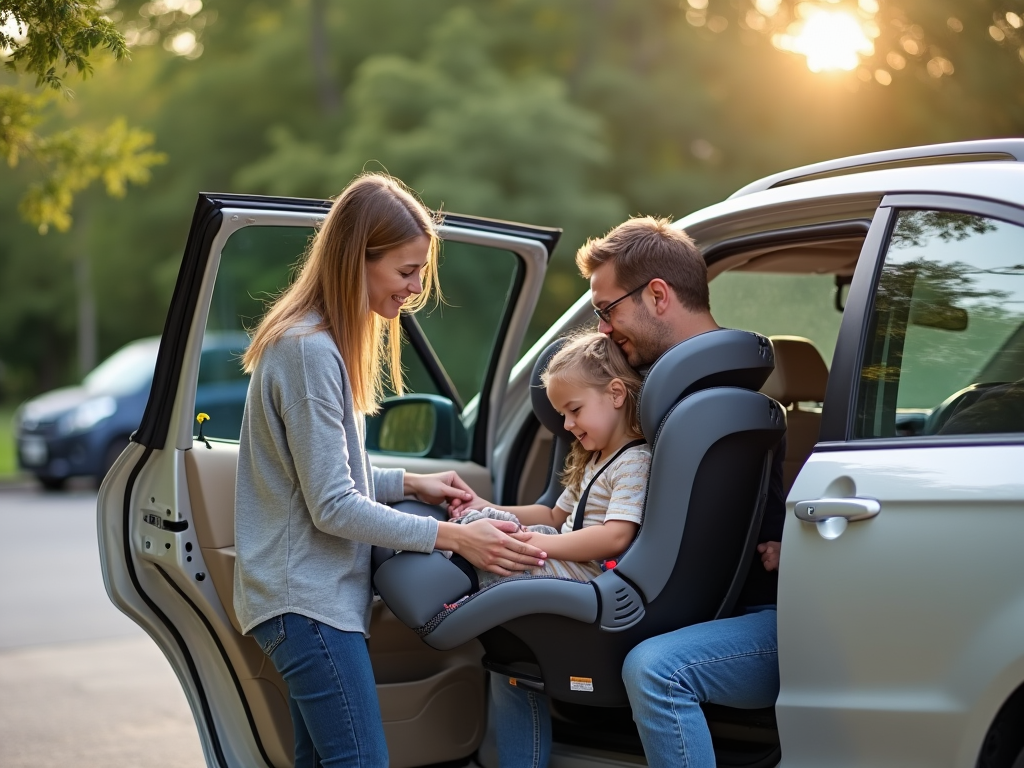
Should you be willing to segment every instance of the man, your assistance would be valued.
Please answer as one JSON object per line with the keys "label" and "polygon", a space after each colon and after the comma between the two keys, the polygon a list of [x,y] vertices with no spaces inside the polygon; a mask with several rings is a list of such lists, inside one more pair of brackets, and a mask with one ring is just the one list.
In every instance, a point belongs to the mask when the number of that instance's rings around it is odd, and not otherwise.
{"label": "man", "polygon": [[[785,508],[782,487],[783,444],[777,449],[758,547],[759,564],[752,565],[733,617],[687,627],[640,643],[626,658],[622,673],[649,765],[691,768],[716,765],[710,734],[700,707],[702,701],[747,709],[773,706],[779,691],[776,624],[777,570]],[[599,330],[619,344],[633,367],[647,367],[670,347],[693,336],[720,328],[711,314],[705,261],[694,243],[682,230],[671,228],[669,220],[648,217],[632,219],[582,247],[575,258],[583,276],[590,279],[592,300],[600,320]]]}
{"label": "man", "polygon": [[[702,623],[649,639],[635,647],[626,658],[622,674],[650,767],[699,768],[716,766],[710,734],[699,704],[707,702],[742,708],[772,707],[779,692],[775,609],[780,542],[785,512],[781,481],[785,439],[777,449],[758,547],[758,563],[752,565],[733,617]],[[692,239],[665,219],[646,217],[631,219],[599,239],[589,241],[577,252],[576,261],[582,275],[590,280],[592,302],[600,321],[599,328],[621,347],[633,368],[647,368],[672,346],[693,336],[720,329],[710,311],[706,263]],[[492,676],[493,711],[501,723],[497,733],[502,768],[544,767],[550,751],[550,721],[546,697],[514,687],[497,676]]]}

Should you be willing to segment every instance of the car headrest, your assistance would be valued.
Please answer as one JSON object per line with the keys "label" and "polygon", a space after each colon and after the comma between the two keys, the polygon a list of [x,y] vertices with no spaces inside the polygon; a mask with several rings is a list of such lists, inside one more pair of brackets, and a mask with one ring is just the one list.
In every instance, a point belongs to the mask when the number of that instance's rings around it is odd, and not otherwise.
{"label": "car headrest", "polygon": [[639,401],[640,420],[645,437],[653,444],[659,427],[666,415],[679,400],[696,391],[713,387],[726,386],[758,391],[773,371],[775,358],[771,342],[765,337],[752,332],[729,329],[719,329],[694,336],[670,348],[652,366],[644,382]]}
{"label": "car headrest", "polygon": [[534,366],[530,380],[530,394],[533,411],[540,423],[554,435],[556,439],[562,437],[571,444],[574,439],[573,434],[564,429],[564,419],[551,404],[541,379],[542,374],[549,364],[551,359],[567,341],[563,338],[555,341],[548,345],[539,356]]}
{"label": "car headrest", "polygon": [[787,407],[795,402],[823,402],[828,378],[828,369],[822,357],[812,342],[806,338],[795,336],[772,336],[770,339],[775,350],[776,362],[775,369],[760,391]]}

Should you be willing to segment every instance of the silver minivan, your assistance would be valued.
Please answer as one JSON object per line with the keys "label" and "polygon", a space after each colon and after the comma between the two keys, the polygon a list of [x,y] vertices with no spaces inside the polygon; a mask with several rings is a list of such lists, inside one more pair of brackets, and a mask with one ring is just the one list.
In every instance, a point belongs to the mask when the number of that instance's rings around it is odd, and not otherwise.
{"label": "silver minivan", "polygon": [[[1024,261],[1024,139],[1008,139],[910,148],[831,161],[766,178],[678,222],[700,244],[708,265],[713,312],[720,324],[761,332],[775,343],[776,373],[763,390],[788,410],[787,508],[779,587],[780,696],[773,710],[706,709],[720,766],[967,766],[1024,767]],[[208,422],[206,442],[196,440],[196,394],[204,336],[243,330],[262,312],[261,299],[279,290],[329,205],[329,201],[208,194],[199,199],[163,334],[150,398],[141,425],[101,486],[97,517],[105,584],[112,601],[150,634],[175,670],[189,701],[209,766],[291,766],[292,738],[284,684],[252,638],[241,635],[232,607],[233,510],[238,424]],[[586,293],[524,353],[522,348],[558,230],[448,214],[443,223],[445,307],[402,319],[408,340],[404,356],[415,403],[383,412],[411,414],[400,430],[369,424],[373,462],[422,472],[454,467],[482,496],[510,504],[532,502],[549,481],[552,439],[530,410],[529,379],[535,358],[554,337],[591,317]],[[370,649],[393,767],[470,764],[497,768],[478,640],[445,652],[433,650],[376,599]],[[554,766],[645,764],[629,710],[554,703]]]}

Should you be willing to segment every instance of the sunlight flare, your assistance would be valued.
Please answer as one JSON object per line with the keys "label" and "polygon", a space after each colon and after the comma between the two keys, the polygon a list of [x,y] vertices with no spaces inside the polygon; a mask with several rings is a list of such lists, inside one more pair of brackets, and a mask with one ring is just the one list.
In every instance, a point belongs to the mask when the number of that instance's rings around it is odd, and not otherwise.
{"label": "sunlight flare", "polygon": [[772,41],[777,48],[805,56],[808,68],[813,72],[836,70],[851,71],[857,67],[862,56],[869,56],[874,53],[873,33],[877,33],[877,25],[866,26],[855,16],[848,11],[828,9],[811,3],[801,3],[799,7],[802,18],[790,25],[785,34],[775,35]]}

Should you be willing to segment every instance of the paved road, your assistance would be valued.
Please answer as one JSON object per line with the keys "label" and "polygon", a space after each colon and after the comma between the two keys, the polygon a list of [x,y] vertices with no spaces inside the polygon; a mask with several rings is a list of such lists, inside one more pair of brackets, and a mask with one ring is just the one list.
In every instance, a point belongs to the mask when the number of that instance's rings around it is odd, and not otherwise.
{"label": "paved road", "polygon": [[191,714],[172,670],[149,638],[107,601],[99,570],[95,522],[95,492],[80,490],[59,494],[42,493],[31,488],[0,488],[0,753],[0,767],[17,768],[128,766],[135,768],[201,768],[204,764]]}

